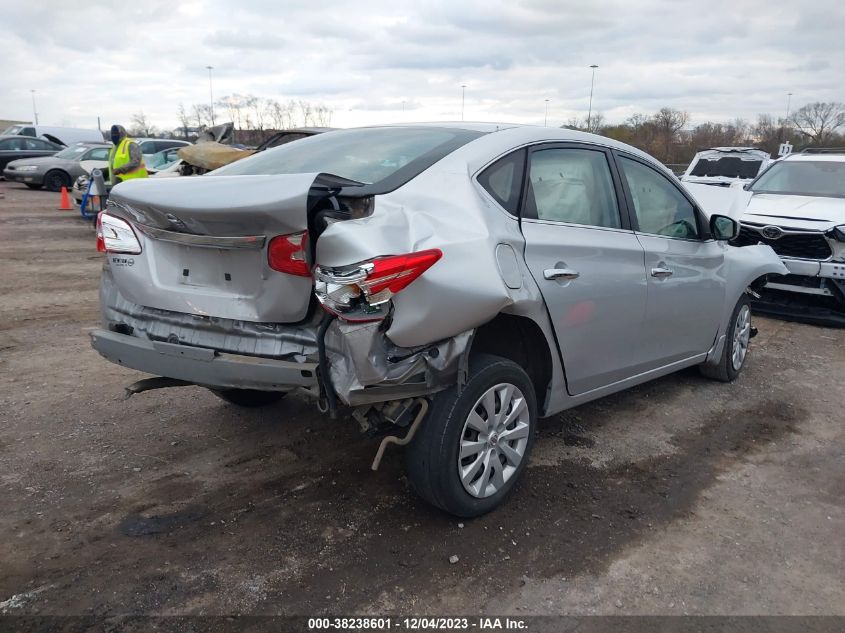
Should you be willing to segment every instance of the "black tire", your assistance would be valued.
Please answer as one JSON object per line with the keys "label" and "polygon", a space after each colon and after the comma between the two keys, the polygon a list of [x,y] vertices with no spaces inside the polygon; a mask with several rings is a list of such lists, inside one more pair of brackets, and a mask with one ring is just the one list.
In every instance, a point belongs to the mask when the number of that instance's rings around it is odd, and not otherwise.
{"label": "black tire", "polygon": [[[423,499],[447,512],[460,517],[473,517],[487,513],[502,503],[510,494],[528,463],[537,424],[537,406],[534,388],[526,372],[512,361],[494,355],[480,355],[470,360],[468,380],[459,395],[456,386],[434,395],[428,415],[405,452],[405,464],[411,486]],[[474,455],[483,462],[482,452],[491,450],[489,464],[498,459],[498,469],[514,468],[498,489],[492,478],[489,483],[496,491],[484,497],[474,496],[465,488],[458,471],[465,463],[457,460],[462,442],[473,441],[465,434],[474,432],[467,420],[473,411],[479,411],[481,397],[493,388],[504,384],[514,386],[520,391],[527,409],[524,413],[511,424],[528,425],[522,456],[517,466],[509,466],[504,456],[497,453],[507,445],[512,448],[512,440],[504,441],[505,433],[513,434],[513,429],[502,432],[500,443],[495,431],[483,442],[479,433],[474,439],[486,447]],[[475,464],[474,457],[465,457],[468,473]],[[501,410],[501,399],[494,391],[495,406]],[[483,471],[489,470],[485,460],[481,467]],[[510,412],[518,407],[515,400]],[[520,426],[521,433],[525,433],[525,426]],[[497,470],[491,466],[491,474]]]}
{"label": "black tire", "polygon": [[24,183],[26,187],[33,190],[37,190],[42,188],[43,186],[42,184],[26,183]]}
{"label": "black tire", "polygon": [[212,393],[227,402],[241,407],[254,408],[270,405],[280,401],[286,394],[286,392],[253,390],[247,389],[211,389]]}
{"label": "black tire", "polygon": [[49,191],[58,192],[64,187],[70,189],[71,185],[71,178],[66,172],[59,170],[53,170],[46,173],[43,180],[44,185]]}
{"label": "black tire", "polygon": [[[700,373],[705,377],[722,382],[732,382],[738,377],[742,370],[748,357],[748,345],[751,335],[751,320],[750,301],[747,295],[743,292],[732,313],[730,322],[726,331],[726,339],[718,364],[705,364],[699,365]],[[742,345],[744,339],[745,350],[741,353],[742,359],[737,368],[735,363],[735,354],[738,345]],[[743,327],[747,328],[747,335],[737,337],[737,330]]]}

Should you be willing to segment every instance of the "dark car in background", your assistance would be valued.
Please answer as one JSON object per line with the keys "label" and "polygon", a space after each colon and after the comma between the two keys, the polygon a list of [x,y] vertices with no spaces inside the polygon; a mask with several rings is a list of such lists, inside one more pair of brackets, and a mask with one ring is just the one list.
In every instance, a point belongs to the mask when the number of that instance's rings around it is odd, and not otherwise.
{"label": "dark car in background", "polygon": [[0,136],[0,169],[5,168],[9,162],[23,158],[35,158],[39,157],[50,156],[63,149],[62,146],[43,139],[25,136],[11,135]]}
{"label": "dark car in background", "polygon": [[77,177],[88,172],[82,164],[83,161],[102,161],[107,164],[111,144],[105,143],[78,143],[50,156],[43,156],[10,161],[2,173],[7,181],[20,182],[33,189],[44,187],[51,191],[59,191],[63,187],[70,188]]}

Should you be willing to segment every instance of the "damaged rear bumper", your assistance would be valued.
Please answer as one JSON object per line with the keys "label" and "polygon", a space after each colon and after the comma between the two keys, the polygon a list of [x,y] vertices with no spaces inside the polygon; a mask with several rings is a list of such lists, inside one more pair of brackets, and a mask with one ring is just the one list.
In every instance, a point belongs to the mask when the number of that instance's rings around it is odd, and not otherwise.
{"label": "damaged rear bumper", "polygon": [[316,369],[318,364],[310,362],[295,362],[220,352],[210,349],[142,339],[124,334],[102,330],[91,332],[92,347],[105,358],[117,364],[158,376],[163,376],[218,388],[252,389],[270,391],[285,391],[295,387],[311,388],[317,385]]}

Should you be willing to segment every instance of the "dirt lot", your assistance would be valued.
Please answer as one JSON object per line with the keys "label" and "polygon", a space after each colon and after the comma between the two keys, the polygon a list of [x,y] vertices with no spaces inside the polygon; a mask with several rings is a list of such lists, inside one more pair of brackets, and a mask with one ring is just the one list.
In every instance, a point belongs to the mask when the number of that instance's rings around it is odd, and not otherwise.
{"label": "dirt lot", "polygon": [[368,470],[378,442],[361,437],[352,421],[323,419],[307,401],[295,398],[261,411],[242,411],[195,387],[155,391],[121,401],[123,387],[142,375],[107,363],[90,348],[87,333],[98,324],[97,287],[100,262],[91,228],[73,212],[57,211],[58,196],[0,183],[0,421],[0,612],[28,614],[317,614],[321,613],[816,614],[845,614],[845,588],[842,583],[845,474],[842,402],[845,379],[845,332],[758,318],[750,364],[737,384],[709,383],[690,370],[543,421],[529,472],[511,502],[494,514],[463,524],[426,506],[409,493],[398,450],[390,450],[380,472]]}

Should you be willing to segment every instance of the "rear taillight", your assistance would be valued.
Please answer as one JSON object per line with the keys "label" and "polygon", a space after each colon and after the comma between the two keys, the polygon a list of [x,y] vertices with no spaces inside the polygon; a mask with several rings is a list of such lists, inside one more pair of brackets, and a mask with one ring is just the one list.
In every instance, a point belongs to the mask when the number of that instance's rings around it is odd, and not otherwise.
{"label": "rear taillight", "polygon": [[99,212],[97,216],[96,225],[96,248],[98,252],[106,252],[103,236],[102,225],[101,220],[102,212]]}
{"label": "rear taillight", "polygon": [[130,223],[101,211],[98,216],[97,225],[97,247],[98,251],[111,253],[132,254],[136,255],[142,252],[141,246]]}
{"label": "rear taillight", "polygon": [[297,276],[310,277],[311,271],[307,259],[308,233],[305,231],[297,233],[274,237],[268,244],[268,263],[271,268],[277,271]]}
{"label": "rear taillight", "polygon": [[378,320],[387,315],[387,306],[391,298],[418,278],[442,257],[442,253],[438,248],[402,255],[379,257],[349,266],[329,268],[317,267],[315,271],[316,286],[315,291],[317,298],[325,308],[347,320],[354,321]]}

